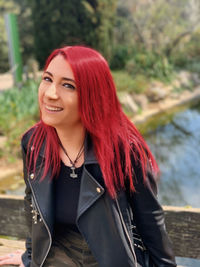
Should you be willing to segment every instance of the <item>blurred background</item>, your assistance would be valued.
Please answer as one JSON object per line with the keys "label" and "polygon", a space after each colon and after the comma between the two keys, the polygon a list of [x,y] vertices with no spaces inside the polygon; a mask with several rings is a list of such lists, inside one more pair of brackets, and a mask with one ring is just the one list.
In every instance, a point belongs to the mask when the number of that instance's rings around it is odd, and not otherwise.
{"label": "blurred background", "polygon": [[[66,45],[82,44],[92,47],[100,51],[108,61],[115,81],[119,98],[127,115],[131,118],[146,139],[158,162],[161,170],[161,180],[159,184],[159,199],[163,205],[195,207],[200,208],[200,108],[200,0],[64,0],[39,0],[0,0],[0,194],[24,194],[20,145],[21,135],[39,119],[37,100],[37,90],[42,69],[46,59],[53,49]],[[19,51],[20,59],[17,65],[12,65],[10,57],[8,31],[6,27],[6,14],[14,14],[16,18],[17,33],[19,37]],[[21,78],[16,79],[15,72],[17,68],[21,68]],[[186,266],[197,266],[195,262],[191,262]]]}

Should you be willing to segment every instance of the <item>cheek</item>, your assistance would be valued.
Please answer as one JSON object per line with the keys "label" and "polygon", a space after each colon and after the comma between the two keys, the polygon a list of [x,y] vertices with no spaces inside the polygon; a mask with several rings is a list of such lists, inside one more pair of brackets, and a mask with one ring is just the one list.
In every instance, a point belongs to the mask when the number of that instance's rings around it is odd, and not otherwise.
{"label": "cheek", "polygon": [[76,113],[79,112],[78,105],[78,98],[77,97],[74,99],[73,108]]}

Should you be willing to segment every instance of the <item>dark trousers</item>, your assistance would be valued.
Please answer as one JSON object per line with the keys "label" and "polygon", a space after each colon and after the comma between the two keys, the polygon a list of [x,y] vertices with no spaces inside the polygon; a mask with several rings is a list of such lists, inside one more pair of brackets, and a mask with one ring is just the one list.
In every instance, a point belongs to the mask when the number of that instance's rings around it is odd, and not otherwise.
{"label": "dark trousers", "polygon": [[98,263],[97,262],[93,256],[86,242],[83,238],[81,234],[75,231],[69,230],[64,235],[62,234],[56,234],[56,235],[52,244],[52,246],[46,259],[44,265],[44,267],[98,267]]}

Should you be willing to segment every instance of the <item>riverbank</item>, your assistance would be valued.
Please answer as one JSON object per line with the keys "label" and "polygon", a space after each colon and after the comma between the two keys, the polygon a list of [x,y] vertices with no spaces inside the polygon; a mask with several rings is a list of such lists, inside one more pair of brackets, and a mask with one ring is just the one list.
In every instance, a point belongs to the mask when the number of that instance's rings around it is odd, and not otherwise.
{"label": "riverbank", "polygon": [[148,120],[148,119],[158,115],[169,111],[177,107],[193,104],[197,103],[200,99],[200,86],[198,86],[192,91],[184,90],[181,94],[174,96],[173,94],[163,100],[161,100],[155,103],[149,103],[148,108],[142,111],[141,114],[137,114],[132,117],[132,121],[136,124],[140,124],[143,123]]}

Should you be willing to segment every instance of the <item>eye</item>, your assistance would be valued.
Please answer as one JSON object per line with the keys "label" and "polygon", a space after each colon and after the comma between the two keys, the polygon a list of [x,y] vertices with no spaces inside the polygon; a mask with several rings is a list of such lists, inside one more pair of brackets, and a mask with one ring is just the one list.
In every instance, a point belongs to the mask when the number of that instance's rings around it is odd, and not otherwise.
{"label": "eye", "polygon": [[50,77],[46,76],[45,75],[42,79],[45,81],[50,82],[52,82],[52,79]]}
{"label": "eye", "polygon": [[75,86],[69,83],[64,83],[62,84],[65,88],[69,88],[70,89],[75,90]]}

